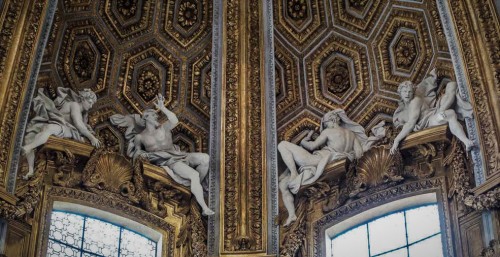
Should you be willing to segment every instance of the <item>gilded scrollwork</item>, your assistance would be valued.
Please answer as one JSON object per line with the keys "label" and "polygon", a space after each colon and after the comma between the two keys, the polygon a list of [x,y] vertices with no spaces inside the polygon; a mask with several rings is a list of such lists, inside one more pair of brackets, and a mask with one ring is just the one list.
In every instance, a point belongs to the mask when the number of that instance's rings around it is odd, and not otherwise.
{"label": "gilded scrollwork", "polygon": [[456,194],[459,200],[466,206],[475,210],[484,210],[496,208],[500,208],[500,185],[497,185],[491,189],[481,194],[475,194],[469,181],[469,175],[466,155],[462,147],[456,139],[454,138],[452,142],[450,154],[444,158],[444,164],[450,166],[453,180],[452,184],[453,194]]}

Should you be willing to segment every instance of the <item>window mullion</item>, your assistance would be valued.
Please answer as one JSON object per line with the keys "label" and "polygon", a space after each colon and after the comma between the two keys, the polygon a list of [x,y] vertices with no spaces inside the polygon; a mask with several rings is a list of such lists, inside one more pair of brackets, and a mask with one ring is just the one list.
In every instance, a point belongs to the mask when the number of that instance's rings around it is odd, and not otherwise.
{"label": "window mullion", "polygon": [[83,216],[84,217],[83,222],[82,236],[82,240],[80,250],[80,257],[84,256],[83,255],[84,237],[85,239],[85,229],[87,217]]}
{"label": "window mullion", "polygon": [[366,227],[367,236],[368,244],[368,253],[369,257],[371,257],[370,241],[369,229],[368,224],[367,222]]}
{"label": "window mullion", "polygon": [[403,212],[404,220],[405,230],[406,242],[407,256],[410,257],[409,248],[408,231],[407,220],[406,215],[406,211]]}
{"label": "window mullion", "polygon": [[123,228],[121,226],[120,229],[119,235],[118,250],[118,257],[122,256],[121,255],[121,241]]}

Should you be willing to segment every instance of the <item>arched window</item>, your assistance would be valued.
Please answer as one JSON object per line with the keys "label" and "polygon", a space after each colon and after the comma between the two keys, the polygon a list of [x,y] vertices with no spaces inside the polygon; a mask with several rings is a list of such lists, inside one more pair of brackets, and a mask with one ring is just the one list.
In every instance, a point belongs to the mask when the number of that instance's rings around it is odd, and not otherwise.
{"label": "arched window", "polygon": [[131,256],[136,257],[156,257],[158,253],[158,242],[126,227],[109,222],[102,219],[84,214],[58,210],[53,210],[51,216],[47,247],[47,257],[58,256],[87,257],[104,256],[127,257]]}
{"label": "arched window", "polygon": [[[329,232],[328,256],[335,257],[438,257],[445,256],[444,252],[442,231],[438,205],[435,203],[426,203],[400,209],[393,209],[397,204],[387,208],[385,213],[379,211],[384,209],[384,206],[380,206],[378,211],[377,218],[369,220],[357,217],[343,221],[339,228],[334,232]],[[355,224],[351,227],[347,226],[351,221]]]}

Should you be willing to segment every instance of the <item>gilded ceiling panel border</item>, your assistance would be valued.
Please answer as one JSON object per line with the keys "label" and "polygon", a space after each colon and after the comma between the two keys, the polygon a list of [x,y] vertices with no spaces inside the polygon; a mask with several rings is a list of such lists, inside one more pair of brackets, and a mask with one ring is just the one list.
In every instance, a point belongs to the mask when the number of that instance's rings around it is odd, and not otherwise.
{"label": "gilded ceiling panel border", "polygon": [[221,216],[220,209],[220,183],[221,153],[220,149],[221,141],[221,111],[222,81],[223,77],[222,68],[223,48],[224,48],[222,31],[223,29],[223,0],[215,0],[213,3],[212,50],[211,71],[211,90],[210,113],[210,135],[209,150],[210,162],[209,185],[209,207],[216,212],[208,218],[208,237],[207,247],[209,256],[219,256],[220,225]]}
{"label": "gilded ceiling panel border", "polygon": [[[7,104],[6,116],[3,117],[2,129],[0,130],[3,138],[2,143],[5,146],[12,145],[9,141],[13,143],[13,148],[10,152],[10,162],[7,186],[8,192],[13,193],[15,189],[15,185],[20,156],[20,152],[32,100],[45,46],[47,41],[57,5],[57,1],[38,0],[33,2],[33,8],[31,9],[29,22],[31,31],[27,32],[21,50],[22,55],[15,71],[18,75],[9,88],[9,93],[7,93],[9,100]],[[7,152],[11,149],[7,147]],[[18,105],[21,101],[22,105]],[[5,132],[10,131],[10,133]]]}
{"label": "gilded ceiling panel border", "polygon": [[278,195],[278,169],[277,146],[277,123],[276,114],[277,110],[275,88],[276,90],[275,79],[274,26],[273,25],[273,0],[263,0],[263,11],[262,15],[263,19],[264,41],[264,49],[263,53],[264,63],[264,74],[266,110],[266,157],[265,155],[267,166],[265,168],[267,172],[267,222],[268,229],[267,254],[277,254],[279,250],[279,227],[275,224],[274,220],[278,215],[279,210]]}
{"label": "gilded ceiling panel border", "polygon": [[[475,89],[472,84],[469,88],[468,86],[465,64],[462,55],[471,61],[467,53],[461,52],[458,44],[459,40],[455,30],[453,20],[447,0],[436,0],[444,31],[449,47],[460,93],[466,99],[471,99],[471,92],[474,97],[472,102],[475,102],[475,120],[466,119],[466,125],[469,136],[475,143],[477,145],[481,145],[478,133],[478,125],[481,124],[481,128],[485,124],[493,122],[488,118],[492,116],[489,113],[488,108],[478,108],[478,103],[482,102],[482,97],[477,87]],[[485,181],[484,174],[484,166],[483,157],[479,148],[476,148],[471,151],[474,165],[474,171],[476,184],[481,184]],[[461,28],[460,21],[455,21],[460,33],[465,32]],[[489,150],[482,147],[484,151],[496,150],[498,153],[498,149],[493,149]],[[475,73],[470,71],[469,71],[469,77]],[[469,83],[473,81],[471,76],[469,82]],[[460,1],[454,1],[455,5]],[[461,37],[466,37],[466,35],[461,35]],[[470,67],[470,63],[466,65]],[[468,89],[471,88],[472,92]],[[490,133],[494,133],[492,130]],[[485,132],[483,128],[483,133]]]}

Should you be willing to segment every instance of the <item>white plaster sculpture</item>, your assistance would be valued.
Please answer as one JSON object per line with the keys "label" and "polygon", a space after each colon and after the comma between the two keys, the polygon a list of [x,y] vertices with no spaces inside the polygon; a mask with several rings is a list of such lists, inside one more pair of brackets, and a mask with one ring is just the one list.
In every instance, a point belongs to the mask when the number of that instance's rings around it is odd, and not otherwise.
{"label": "white plaster sculpture", "polygon": [[208,154],[202,153],[188,153],[180,151],[180,147],[174,144],[171,131],[178,123],[178,117],[164,106],[164,97],[159,93],[155,106],[166,116],[168,120],[161,124],[157,121],[158,116],[154,110],[148,109],[144,111],[142,117],[138,114],[126,115],[126,116],[118,114],[111,116],[110,120],[112,124],[121,127],[127,127],[125,137],[128,141],[127,155],[135,160],[140,156],[146,158],[153,164],[162,167],[173,180],[180,184],[190,187],[192,193],[201,207],[203,215],[213,215],[214,213],[205,202],[201,183],[205,178],[209,170],[209,158]]}
{"label": "white plaster sculpture", "polygon": [[297,219],[295,211],[294,198],[293,194],[298,192],[301,186],[310,184],[316,181],[322,174],[327,164],[333,161],[347,158],[350,160],[358,159],[378,140],[385,136],[384,122],[379,123],[372,131],[375,135],[371,137],[367,136],[363,127],[357,123],[348,118],[344,110],[339,109],[326,113],[321,120],[320,134],[315,140],[311,140],[314,131],[308,131],[307,136],[300,142],[300,146],[287,141],[283,141],[279,143],[278,148],[281,156],[288,169],[279,177],[279,186],[285,206],[289,215],[284,225],[287,226],[292,222]]}
{"label": "white plaster sculpture", "polygon": [[85,89],[77,93],[70,89],[59,87],[57,90],[57,97],[54,101],[44,94],[43,89],[39,89],[38,96],[33,99],[33,108],[35,115],[28,124],[24,141],[25,145],[21,149],[26,156],[28,161],[28,172],[23,179],[29,179],[34,173],[34,169],[35,149],[46,142],[50,136],[54,136],[62,138],[71,138],[82,142],[86,137],[94,147],[100,147],[100,141],[96,138],[92,129],[88,124],[88,112],[97,100],[96,94],[89,89]]}
{"label": "white plaster sculpture", "polygon": [[472,118],[473,111],[470,103],[460,97],[458,90],[457,83],[452,81],[447,83],[444,94],[439,99],[436,94],[437,80],[436,70],[433,70],[426,79],[416,86],[410,81],[406,81],[401,83],[398,88],[398,93],[401,99],[398,107],[393,116],[393,123],[396,128],[402,126],[402,129],[395,139],[393,145],[390,150],[392,154],[398,149],[399,144],[409,133],[427,128],[445,124],[448,124],[452,134],[465,144],[467,151],[475,144],[466,135],[461,124],[457,121],[467,117]]}

